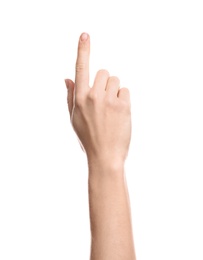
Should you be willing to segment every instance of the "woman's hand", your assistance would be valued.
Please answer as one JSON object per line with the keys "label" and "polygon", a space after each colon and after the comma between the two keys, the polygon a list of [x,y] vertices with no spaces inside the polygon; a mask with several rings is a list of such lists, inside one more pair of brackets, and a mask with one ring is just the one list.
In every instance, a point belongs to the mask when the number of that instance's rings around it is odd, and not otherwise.
{"label": "woman's hand", "polygon": [[90,38],[88,34],[83,33],[79,39],[78,48],[78,52],[76,64],[76,70],[75,83],[69,79],[65,80],[68,91],[68,106],[72,125],[79,139],[82,148],[86,153],[89,160],[96,158],[103,161],[109,160],[122,161],[124,162],[128,152],[131,136],[131,117],[130,94],[127,88],[120,88],[120,83],[118,78],[114,76],[110,76],[108,71],[104,70],[99,70],[96,75],[92,89],[89,85],[89,66],[90,44]]}

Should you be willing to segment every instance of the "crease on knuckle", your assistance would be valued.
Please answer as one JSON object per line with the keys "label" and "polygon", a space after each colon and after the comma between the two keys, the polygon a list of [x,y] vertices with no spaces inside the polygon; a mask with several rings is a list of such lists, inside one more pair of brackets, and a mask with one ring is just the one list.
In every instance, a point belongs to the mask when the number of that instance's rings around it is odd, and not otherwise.
{"label": "crease on knuckle", "polygon": [[85,69],[85,65],[87,64],[84,63],[77,63],[75,67],[76,72],[80,72],[84,70]]}
{"label": "crease on knuckle", "polygon": [[100,69],[98,72],[98,73],[106,75],[109,77],[110,76],[109,72],[105,69]]}
{"label": "crease on knuckle", "polygon": [[106,106],[111,107],[111,108],[115,106],[115,102],[114,98],[109,95],[107,95],[105,100],[106,102]]}
{"label": "crease on knuckle", "polygon": [[94,91],[90,91],[87,97],[89,101],[94,102],[97,100],[98,100],[98,93]]}
{"label": "crease on knuckle", "polygon": [[78,95],[77,97],[76,95],[75,102],[75,107],[78,108],[82,108],[84,105],[84,98],[83,97]]}
{"label": "crease on knuckle", "polygon": [[130,103],[126,101],[122,100],[121,103],[122,109],[125,111],[130,112],[131,108]]}
{"label": "crease on knuckle", "polygon": [[110,77],[111,81],[112,81],[116,83],[120,84],[120,79],[116,76],[112,76]]}

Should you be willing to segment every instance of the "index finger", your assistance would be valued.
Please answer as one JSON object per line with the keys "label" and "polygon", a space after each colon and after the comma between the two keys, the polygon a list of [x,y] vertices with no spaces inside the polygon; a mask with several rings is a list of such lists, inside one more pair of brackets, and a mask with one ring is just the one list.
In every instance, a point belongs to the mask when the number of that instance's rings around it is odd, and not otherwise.
{"label": "index finger", "polygon": [[89,64],[90,46],[90,38],[88,34],[86,33],[82,33],[79,39],[78,46],[78,50],[76,64],[76,71],[75,80],[76,92],[84,90],[89,88]]}

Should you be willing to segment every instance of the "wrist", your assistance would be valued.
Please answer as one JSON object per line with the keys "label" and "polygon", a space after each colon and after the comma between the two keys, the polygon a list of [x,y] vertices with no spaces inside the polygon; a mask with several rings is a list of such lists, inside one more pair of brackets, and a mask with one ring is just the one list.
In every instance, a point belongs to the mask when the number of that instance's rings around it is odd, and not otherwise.
{"label": "wrist", "polygon": [[123,170],[125,164],[125,160],[118,157],[112,158],[114,157],[108,158],[100,156],[90,156],[92,157],[87,157],[88,167],[89,170],[93,169],[95,170],[97,169],[101,171],[115,171],[117,172]]}
{"label": "wrist", "polygon": [[102,184],[107,183],[111,183],[114,185],[117,183],[123,182],[124,180],[124,167],[125,162],[119,158],[117,159],[106,159],[103,157],[90,157],[92,158],[88,158],[88,170],[89,182],[90,186],[98,189]]}

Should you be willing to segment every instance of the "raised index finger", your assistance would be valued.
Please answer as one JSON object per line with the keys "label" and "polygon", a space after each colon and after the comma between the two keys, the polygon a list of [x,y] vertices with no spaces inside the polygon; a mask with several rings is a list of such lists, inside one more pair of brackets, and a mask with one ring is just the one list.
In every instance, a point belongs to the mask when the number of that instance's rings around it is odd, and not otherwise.
{"label": "raised index finger", "polygon": [[89,88],[89,64],[90,46],[90,38],[88,34],[86,33],[82,33],[79,39],[78,46],[78,50],[76,64],[76,71],[75,80],[76,92],[82,91]]}

